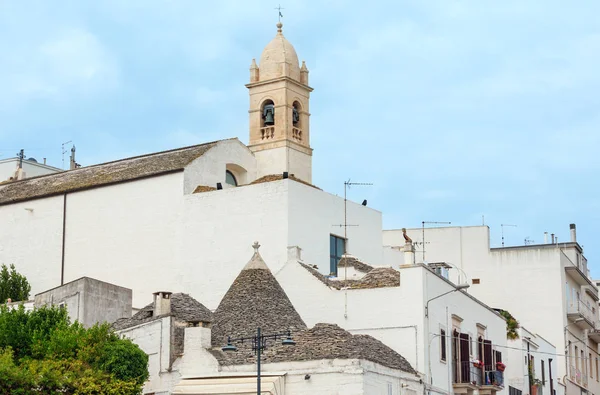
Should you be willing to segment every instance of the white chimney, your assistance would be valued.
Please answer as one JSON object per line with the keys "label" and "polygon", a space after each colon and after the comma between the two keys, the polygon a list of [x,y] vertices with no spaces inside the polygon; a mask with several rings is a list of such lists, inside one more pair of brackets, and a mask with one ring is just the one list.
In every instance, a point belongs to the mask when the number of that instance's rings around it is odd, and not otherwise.
{"label": "white chimney", "polygon": [[571,242],[577,242],[576,233],[576,224],[572,223],[571,225],[570,223],[570,234]]}
{"label": "white chimney", "polygon": [[300,247],[296,246],[288,246],[288,261],[302,261],[301,254],[302,249]]}
{"label": "white chimney", "polygon": [[544,244],[548,244],[548,232],[544,232]]}
{"label": "white chimney", "polygon": [[553,245],[555,242],[555,234],[553,233],[551,235],[551,239]]}
{"label": "white chimney", "polygon": [[159,316],[161,315],[170,314],[171,310],[171,292],[161,291],[153,293],[154,297],[153,307],[154,305],[153,313],[153,317]]}
{"label": "white chimney", "polygon": [[415,259],[414,246],[412,242],[412,239],[408,236],[405,228],[402,228],[403,236],[405,240],[405,244],[403,249],[404,251],[404,265],[414,265]]}

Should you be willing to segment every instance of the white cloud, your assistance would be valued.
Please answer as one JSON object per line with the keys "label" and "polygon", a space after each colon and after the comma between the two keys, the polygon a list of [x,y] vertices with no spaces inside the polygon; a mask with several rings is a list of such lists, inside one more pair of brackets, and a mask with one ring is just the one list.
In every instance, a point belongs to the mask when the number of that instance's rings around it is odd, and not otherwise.
{"label": "white cloud", "polygon": [[78,29],[64,30],[50,38],[45,38],[41,43],[30,43],[26,46],[15,46],[6,50],[10,53],[9,61],[0,66],[0,84],[3,88],[0,94],[0,99],[13,105],[19,104],[35,99],[68,100],[74,96],[78,98],[113,90],[119,85],[119,70],[117,61],[95,36],[86,30]]}

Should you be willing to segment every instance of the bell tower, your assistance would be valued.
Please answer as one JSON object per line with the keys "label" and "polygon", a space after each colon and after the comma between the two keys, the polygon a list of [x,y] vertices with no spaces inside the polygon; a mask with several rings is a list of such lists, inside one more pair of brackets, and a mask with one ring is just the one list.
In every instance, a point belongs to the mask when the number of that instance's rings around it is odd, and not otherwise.
{"label": "bell tower", "polygon": [[300,67],[297,55],[293,47],[282,34],[282,23],[278,22],[276,36],[263,50],[258,66],[253,58],[250,68],[250,83],[246,85],[249,91],[250,102],[249,117],[250,138],[249,147],[254,153],[257,160],[258,177],[286,172],[306,182],[312,182],[312,151],[310,147],[309,98],[312,88],[308,86],[308,70],[304,61]]}

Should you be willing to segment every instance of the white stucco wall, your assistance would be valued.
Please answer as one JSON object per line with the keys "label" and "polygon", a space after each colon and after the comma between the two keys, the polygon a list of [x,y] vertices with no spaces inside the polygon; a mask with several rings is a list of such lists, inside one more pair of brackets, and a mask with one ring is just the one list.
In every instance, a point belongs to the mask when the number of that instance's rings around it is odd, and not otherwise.
{"label": "white stucco wall", "polygon": [[140,307],[149,302],[153,291],[177,289],[173,274],[179,272],[177,266],[182,248],[180,232],[183,212],[182,186],[183,180],[183,172],[69,194],[67,198],[66,240],[65,257],[65,282],[84,276],[88,276],[103,281],[115,283],[133,290],[133,306]]}
{"label": "white stucco wall", "polygon": [[[330,263],[330,246],[329,235],[333,234],[340,237],[344,236],[344,216],[344,198],[295,182],[290,182],[289,207],[289,246],[299,246],[302,250],[302,257],[305,262],[317,265],[321,273],[329,275]],[[383,253],[381,247],[382,241],[381,237],[382,221],[381,212],[349,200],[347,200],[347,223],[358,226],[347,227],[347,236],[348,240],[347,249],[349,253],[364,262],[373,266],[379,266],[383,264]]]}
{"label": "white stucco wall", "polygon": [[9,205],[0,206],[0,264],[14,264],[18,272],[26,276],[32,286],[31,295],[35,294],[60,285],[61,269],[63,196],[57,196],[44,199],[40,199]]}
{"label": "white stucco wall", "polygon": [[[554,373],[557,392],[564,390],[558,384],[567,372],[564,354],[565,346],[565,326],[569,325],[567,329],[567,338],[573,342],[588,343],[586,355],[591,351],[593,360],[597,357],[597,344],[588,342],[582,328],[568,320],[566,316],[569,306],[575,304],[577,291],[583,304],[595,309],[596,327],[599,327],[597,304],[573,278],[565,271],[565,267],[581,265],[583,273],[587,272],[585,258],[571,245],[561,244],[499,248],[489,249],[489,228],[485,226],[466,227],[425,228],[426,262],[445,261],[461,269],[450,269],[451,279],[455,281],[466,279],[470,285],[468,292],[493,307],[508,310],[523,325],[533,332],[538,333],[554,345],[558,351],[556,359],[557,369]],[[401,245],[404,241],[400,230],[384,231],[384,245]],[[422,242],[422,229],[408,229],[409,236],[415,241]],[[588,389],[594,393],[600,393],[600,383],[588,378]],[[422,250],[417,246],[416,261],[422,260]],[[473,280],[479,280],[479,284],[473,284]]]}
{"label": "white stucco wall", "polygon": [[[510,386],[529,394],[529,379],[528,366],[526,362],[528,355],[533,357],[534,370],[535,378],[541,380],[545,378],[542,391],[543,394],[550,394],[550,365],[554,384],[557,395],[564,395],[564,387],[560,386],[557,381],[558,376],[558,359],[556,356],[556,348],[550,343],[540,336],[530,332],[526,329],[522,327],[518,329],[519,338],[514,340],[509,340],[507,343],[508,348],[504,363],[506,364],[505,379],[506,387]],[[544,374],[542,374],[542,359],[544,362]],[[529,354],[527,350],[529,341]]]}
{"label": "white stucco wall", "polygon": [[220,182],[224,188],[228,186],[225,181],[226,170],[228,169],[234,173],[239,185],[250,183],[256,179],[257,164],[256,159],[250,150],[237,139],[220,141],[211,149],[188,165],[184,171],[184,194],[191,194],[199,184],[216,188],[216,184]]}
{"label": "white stucco wall", "polygon": [[223,296],[239,273],[252,256],[252,243],[257,240],[261,245],[260,252],[270,269],[275,273],[287,260],[288,230],[287,210],[288,206],[289,183],[294,181],[277,181],[190,195],[184,197],[184,215],[182,219],[182,255],[169,274],[172,281],[169,285],[170,289],[183,289],[211,309],[215,309]]}
{"label": "white stucco wall", "polygon": [[[296,262],[291,261],[277,274],[277,278],[302,317],[309,327],[319,322],[335,323],[355,334],[360,333],[373,336],[403,355],[416,370],[433,379],[432,386],[443,393],[451,388],[451,345],[447,343],[448,362],[439,361],[440,347],[439,334],[441,328],[445,328],[448,336],[451,332],[452,314],[462,317],[461,332],[471,333],[474,340],[477,333],[477,323],[486,326],[486,337],[499,347],[506,346],[506,323],[499,315],[461,292],[452,293],[429,303],[429,320],[425,319],[424,309],[426,300],[435,297],[453,289],[452,285],[421,266],[408,267],[400,269],[400,287],[380,288],[375,289],[335,290],[329,288]],[[431,366],[430,368],[427,346],[431,340]]]}
{"label": "white stucco wall", "polygon": [[[28,178],[55,173],[62,170],[57,168],[39,163],[35,163],[24,159],[23,164],[23,170],[25,173],[25,177]],[[10,177],[14,177],[18,166],[19,159],[15,158],[6,159],[0,160],[0,182],[6,180],[10,179]]]}
{"label": "white stucco wall", "polygon": [[172,325],[171,317],[165,317],[147,323],[119,331],[118,333],[130,339],[140,347],[149,356],[149,378],[144,387],[144,393],[155,392],[158,394],[168,394],[181,377],[177,370],[170,371],[171,323]]}

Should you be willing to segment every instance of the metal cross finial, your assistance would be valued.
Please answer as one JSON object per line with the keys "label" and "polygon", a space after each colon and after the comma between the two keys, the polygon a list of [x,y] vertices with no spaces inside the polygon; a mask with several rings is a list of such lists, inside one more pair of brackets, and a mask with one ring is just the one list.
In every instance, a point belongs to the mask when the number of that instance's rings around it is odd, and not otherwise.
{"label": "metal cross finial", "polygon": [[285,8],[282,8],[280,4],[274,9],[278,10],[278,21],[280,22],[282,17],[284,16],[282,14],[281,11],[283,9]]}
{"label": "metal cross finial", "polygon": [[255,241],[253,245],[252,244],[253,249],[254,247],[255,253],[258,253],[258,249],[260,248],[260,243],[259,245],[258,241]]}

